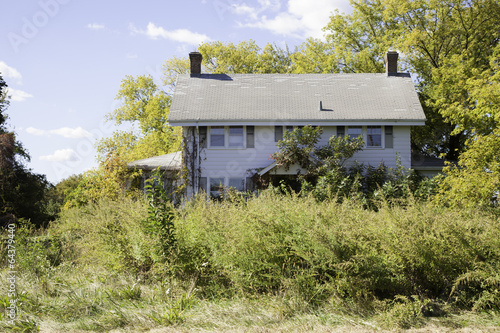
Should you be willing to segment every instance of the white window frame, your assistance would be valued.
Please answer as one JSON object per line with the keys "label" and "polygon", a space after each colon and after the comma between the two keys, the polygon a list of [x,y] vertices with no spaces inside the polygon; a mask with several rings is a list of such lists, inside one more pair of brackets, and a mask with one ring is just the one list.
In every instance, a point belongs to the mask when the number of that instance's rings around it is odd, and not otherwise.
{"label": "white window frame", "polygon": [[[363,149],[385,149],[385,126],[381,125],[368,125],[363,126],[357,125],[353,125],[351,126],[345,126],[345,135],[349,137],[349,128],[353,128],[353,127],[357,128],[361,127],[362,131],[362,136],[364,143]],[[368,126],[373,127],[380,127],[381,131],[381,145],[379,146],[369,146],[368,143]]]}
{"label": "white window frame", "polygon": [[[246,126],[240,125],[236,126],[223,126],[224,128],[224,145],[222,146],[214,146],[213,147],[211,138],[212,136],[212,127],[221,127],[219,126],[208,126],[207,131],[207,147],[210,149],[245,149],[246,147],[246,142],[247,138],[246,131]],[[242,136],[242,141],[243,141],[241,146],[230,146],[229,143],[229,136],[230,128],[234,128],[235,127],[242,127],[243,131]]]}

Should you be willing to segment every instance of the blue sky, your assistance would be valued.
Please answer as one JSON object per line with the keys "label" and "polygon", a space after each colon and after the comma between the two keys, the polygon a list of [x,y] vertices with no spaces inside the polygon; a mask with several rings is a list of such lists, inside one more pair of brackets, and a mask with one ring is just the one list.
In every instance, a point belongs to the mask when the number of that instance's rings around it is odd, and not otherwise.
{"label": "blue sky", "polygon": [[104,116],[119,105],[115,99],[121,80],[127,75],[151,74],[156,78],[160,77],[162,63],[173,56],[186,57],[202,41],[238,42],[253,38],[261,48],[268,42],[282,46],[286,43],[291,48],[301,43],[308,37],[323,38],[322,28],[328,21],[328,17],[334,9],[350,12],[348,0],[197,0],[172,1],[150,0],[137,1],[123,0],[26,0],[26,1],[1,1],[0,23],[0,73],[9,86],[11,105],[7,111],[10,127],[31,154],[31,162],[27,165],[35,172],[43,174],[53,183],[96,166],[94,143],[100,138],[110,136],[115,127],[104,121]]}

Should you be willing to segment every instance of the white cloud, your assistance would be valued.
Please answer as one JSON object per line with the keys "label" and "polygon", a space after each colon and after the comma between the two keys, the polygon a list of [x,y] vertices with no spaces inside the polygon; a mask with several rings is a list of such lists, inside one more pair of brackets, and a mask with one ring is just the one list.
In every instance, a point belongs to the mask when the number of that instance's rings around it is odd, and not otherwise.
{"label": "white cloud", "polygon": [[62,150],[57,150],[51,155],[40,156],[40,160],[44,160],[54,162],[75,161],[79,160],[78,156],[74,150],[72,149],[60,149]]}
{"label": "white cloud", "polygon": [[86,27],[92,30],[101,30],[105,28],[105,25],[96,23],[89,23]]}
{"label": "white cloud", "polygon": [[10,88],[9,86],[7,89],[7,95],[9,95],[11,97],[12,101],[20,102],[24,101],[28,98],[32,98],[34,96],[24,91]]}
{"label": "white cloud", "polygon": [[47,135],[47,132],[43,130],[32,127],[28,127],[27,129],[26,127],[26,132],[30,134],[38,136],[42,136]]}
{"label": "white cloud", "polygon": [[22,76],[19,71],[12,67],[8,66],[5,62],[1,61],[0,62],[0,73],[3,77],[5,79],[11,79],[15,80],[16,83],[21,85],[22,83]]}
{"label": "white cloud", "polygon": [[277,13],[271,13],[268,11],[276,11],[281,8],[270,0],[259,0],[261,7],[257,8],[253,8],[248,6],[244,3],[233,7],[233,12],[244,17],[246,22],[238,24],[241,27],[247,27],[258,28],[271,31],[275,34],[280,35],[301,38],[313,37],[323,39],[324,35],[322,28],[326,26],[332,13],[337,9],[341,11],[349,11],[349,5],[347,0],[315,0],[313,5],[309,2],[301,0],[288,0],[286,11],[282,11]]}
{"label": "white cloud", "polygon": [[280,35],[294,37],[299,38],[306,37],[304,32],[305,28],[301,23],[299,19],[288,13],[279,13],[276,17],[272,19],[268,19],[265,15],[261,17],[259,21],[253,23],[249,23],[242,26],[258,28],[265,30],[269,30],[275,34]]}
{"label": "white cloud", "polygon": [[52,134],[58,135],[62,136],[66,138],[87,138],[92,137],[92,134],[81,127],[73,128],[65,127],[64,127],[57,129],[48,131]]}
{"label": "white cloud", "polygon": [[264,12],[278,12],[281,7],[281,3],[280,0],[258,0],[260,7],[253,7],[245,3],[237,4],[232,4],[230,8],[232,12],[238,15],[242,15],[253,21],[259,21],[259,15]]}
{"label": "white cloud", "polygon": [[207,35],[198,33],[192,32],[186,29],[167,30],[150,22],[147,26],[147,30],[146,31],[138,29],[134,26],[130,25],[129,29],[132,34],[144,34],[153,39],[162,38],[178,42],[197,45],[202,42],[211,40]]}
{"label": "white cloud", "polygon": [[38,129],[33,127],[29,127],[25,129],[27,133],[38,136],[49,136],[52,134],[61,136],[67,138],[91,138],[92,134],[81,127],[72,128],[68,127],[63,127],[58,129],[50,130],[46,130]]}
{"label": "white cloud", "polygon": [[240,5],[235,4],[232,6],[232,10],[235,14],[240,15],[245,15],[249,17],[250,19],[254,20],[258,20],[258,15],[260,11],[258,8],[250,7],[244,3]]}

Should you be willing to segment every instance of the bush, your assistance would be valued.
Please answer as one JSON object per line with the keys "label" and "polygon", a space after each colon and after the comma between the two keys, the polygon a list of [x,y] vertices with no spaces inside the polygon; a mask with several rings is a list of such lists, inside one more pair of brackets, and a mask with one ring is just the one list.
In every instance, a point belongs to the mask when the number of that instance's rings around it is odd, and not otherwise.
{"label": "bush", "polygon": [[496,260],[500,257],[495,236],[500,230],[498,223],[491,223],[490,217],[473,212],[463,212],[433,208],[424,203],[409,203],[404,207],[378,206],[378,212],[363,209],[361,204],[348,200],[340,204],[333,200],[316,201],[314,197],[300,197],[295,194],[279,195],[272,191],[266,191],[256,198],[237,204],[227,201],[216,203],[199,199],[183,209],[178,222],[180,251],[187,249],[197,254],[189,265],[193,271],[206,267],[204,274],[212,274],[215,281],[224,281],[220,288],[231,288],[242,295],[268,293],[295,293],[312,303],[319,303],[332,296],[363,303],[367,300],[393,298],[399,295],[407,297],[415,295],[424,299],[447,299],[457,280],[468,271],[474,269],[478,254],[489,260]]}
{"label": "bush", "polygon": [[[27,228],[19,231],[19,264],[23,273],[19,291],[26,291],[26,311],[28,315],[47,312],[66,322],[83,315],[90,319],[81,327],[96,329],[125,326],[136,320],[129,315],[140,308],[136,303],[149,304],[173,298],[162,306],[164,310],[146,311],[141,315],[152,322],[166,324],[182,324],[186,317],[184,309],[171,304],[176,296],[196,293],[196,297],[219,301],[226,298],[263,299],[267,297],[277,299],[284,307],[279,316],[290,318],[299,313],[315,313],[331,306],[338,312],[368,316],[381,312],[380,319],[386,326],[403,328],[419,326],[426,318],[440,310],[428,304],[451,304],[456,308],[479,311],[499,309],[499,284],[498,265],[500,257],[500,225],[497,218],[489,213],[467,210],[440,209],[423,202],[407,200],[402,207],[382,200],[374,210],[367,210],[360,200],[343,199],[340,204],[335,196],[319,201],[314,195],[304,196],[285,190],[262,191],[258,197],[246,197],[230,192],[219,201],[208,201],[204,195],[198,197],[176,210],[166,207],[167,222],[175,224],[175,246],[169,248],[166,260],[157,260],[162,240],[156,232],[161,232],[162,223],[150,225],[144,222],[148,215],[148,200],[123,198],[118,201],[103,199],[99,203],[66,210],[45,233]],[[119,310],[122,303],[131,307],[126,311]],[[111,315],[105,310],[111,306],[115,312]]]}

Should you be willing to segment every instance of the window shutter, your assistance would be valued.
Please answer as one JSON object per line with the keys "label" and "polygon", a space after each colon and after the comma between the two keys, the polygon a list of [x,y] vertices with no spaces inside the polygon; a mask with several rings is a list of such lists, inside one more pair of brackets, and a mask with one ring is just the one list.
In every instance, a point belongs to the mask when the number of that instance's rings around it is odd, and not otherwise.
{"label": "window shutter", "polygon": [[342,137],[345,135],[345,126],[337,126],[337,136]]}
{"label": "window shutter", "polygon": [[251,191],[252,193],[255,189],[255,185],[253,181],[252,177],[246,177],[246,191]]}
{"label": "window shutter", "polygon": [[254,130],[254,126],[246,126],[246,130],[247,138],[246,136],[247,142],[246,147],[249,148],[255,148]]}
{"label": "window shutter", "polygon": [[200,144],[199,142],[200,148],[206,148],[207,146],[207,127],[205,126],[200,126],[199,129],[199,136]]}
{"label": "window shutter", "polygon": [[207,177],[200,177],[199,180],[199,192],[207,193]]}
{"label": "window shutter", "polygon": [[281,126],[275,126],[275,142],[277,142],[283,139],[283,127]]}
{"label": "window shutter", "polygon": [[385,148],[393,148],[393,126],[385,126]]}

